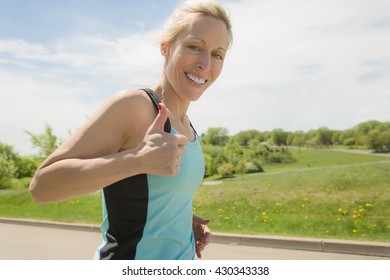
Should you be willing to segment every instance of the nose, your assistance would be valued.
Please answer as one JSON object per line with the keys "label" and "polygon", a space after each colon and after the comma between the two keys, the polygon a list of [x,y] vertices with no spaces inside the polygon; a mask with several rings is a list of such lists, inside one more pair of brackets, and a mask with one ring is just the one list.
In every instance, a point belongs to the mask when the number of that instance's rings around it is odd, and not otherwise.
{"label": "nose", "polygon": [[209,68],[210,62],[210,56],[208,54],[204,54],[200,56],[199,57],[198,64],[198,68],[201,70],[207,70]]}

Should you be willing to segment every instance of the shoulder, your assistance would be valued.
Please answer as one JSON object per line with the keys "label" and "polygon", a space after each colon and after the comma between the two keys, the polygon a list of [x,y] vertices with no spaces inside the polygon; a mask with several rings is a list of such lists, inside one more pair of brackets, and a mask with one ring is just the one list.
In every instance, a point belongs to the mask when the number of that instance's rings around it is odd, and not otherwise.
{"label": "shoulder", "polygon": [[84,125],[80,127],[64,146],[72,149],[76,146],[89,148],[86,150],[92,150],[91,143],[100,143],[100,147],[96,147],[96,154],[110,154],[122,149],[124,144],[128,143],[128,139],[143,139],[145,132],[152,122],[155,117],[155,112],[151,101],[145,92],[138,90],[124,90],[111,95],[87,121]]}
{"label": "shoulder", "polygon": [[131,123],[138,119],[143,119],[143,117],[149,118],[154,116],[156,114],[152,102],[146,93],[142,90],[123,90],[118,92],[107,99],[101,107],[95,113],[95,118],[101,118],[101,117],[114,120],[115,122],[119,124],[123,122],[128,123],[131,119]]}
{"label": "shoulder", "polygon": [[123,90],[109,97],[101,109],[101,112],[97,112],[98,118],[104,118],[111,130],[115,130],[122,135],[123,142],[121,150],[127,147],[136,145],[140,141],[142,140],[148,128],[152,123],[156,116],[157,112],[152,101],[145,91],[141,90]]}
{"label": "shoulder", "polygon": [[150,99],[146,93],[142,90],[123,90],[114,94],[106,100],[105,104],[103,105],[103,109],[109,109],[113,107],[115,107],[115,109],[127,109],[130,107],[134,109],[139,108],[139,106],[144,107],[150,105],[151,109],[153,109],[151,100]]}

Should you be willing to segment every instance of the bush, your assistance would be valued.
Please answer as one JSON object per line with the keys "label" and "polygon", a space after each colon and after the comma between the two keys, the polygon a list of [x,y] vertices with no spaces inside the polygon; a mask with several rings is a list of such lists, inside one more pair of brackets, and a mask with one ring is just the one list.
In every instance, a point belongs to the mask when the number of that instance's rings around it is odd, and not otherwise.
{"label": "bush", "polygon": [[32,177],[39,166],[41,162],[41,159],[36,157],[19,157],[14,160],[15,165],[17,166],[17,170],[15,174],[16,179],[17,178]]}
{"label": "bush", "polygon": [[352,146],[356,144],[355,138],[351,137],[346,139],[345,139],[343,143],[345,146]]}
{"label": "bush", "polygon": [[234,172],[234,166],[230,163],[226,163],[226,162],[224,163],[218,167],[218,174],[222,176],[222,178],[227,178],[232,177],[232,176]]}
{"label": "bush", "polygon": [[259,160],[256,159],[251,162],[257,167],[259,173],[260,172],[264,172],[264,170],[262,166],[262,162]]}
{"label": "bush", "polygon": [[9,188],[9,183],[10,181],[14,176],[17,170],[17,168],[15,166],[13,161],[8,159],[2,154],[0,154],[0,189],[3,188]]}
{"label": "bush", "polygon": [[259,170],[257,166],[252,162],[249,162],[245,164],[245,173],[255,173],[259,172]]}

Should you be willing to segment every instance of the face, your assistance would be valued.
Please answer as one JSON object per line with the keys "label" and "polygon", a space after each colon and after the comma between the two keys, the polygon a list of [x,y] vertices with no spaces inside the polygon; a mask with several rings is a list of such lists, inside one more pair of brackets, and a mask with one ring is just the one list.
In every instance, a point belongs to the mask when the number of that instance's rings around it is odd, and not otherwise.
{"label": "face", "polygon": [[218,77],[221,73],[229,42],[229,35],[225,23],[221,20],[206,16],[200,16],[195,19],[189,27],[181,33],[175,42],[170,44],[166,43],[161,43],[161,50],[166,59],[165,70],[165,78],[175,93],[182,99],[186,101],[196,101],[202,94]]}

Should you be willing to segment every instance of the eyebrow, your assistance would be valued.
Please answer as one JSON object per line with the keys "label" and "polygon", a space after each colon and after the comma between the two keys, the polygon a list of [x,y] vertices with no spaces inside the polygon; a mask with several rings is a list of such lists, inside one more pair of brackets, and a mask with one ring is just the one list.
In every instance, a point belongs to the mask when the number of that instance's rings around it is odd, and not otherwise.
{"label": "eyebrow", "polygon": [[[189,39],[191,40],[195,40],[193,39],[201,41],[206,45],[207,45],[207,42],[204,40],[198,37],[190,36]],[[217,49],[222,50],[225,52],[226,52],[226,49],[222,47],[218,47]]]}

